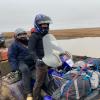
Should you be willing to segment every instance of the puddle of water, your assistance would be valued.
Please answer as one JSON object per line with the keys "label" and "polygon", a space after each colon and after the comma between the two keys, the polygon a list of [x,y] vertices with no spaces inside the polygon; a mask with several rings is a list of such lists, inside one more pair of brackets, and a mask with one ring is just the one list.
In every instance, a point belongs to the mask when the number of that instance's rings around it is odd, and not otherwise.
{"label": "puddle of water", "polygon": [[65,50],[70,52],[71,54],[76,55],[86,56],[100,58],[100,37],[87,37],[83,38],[74,39],[62,40],[58,40],[58,44]]}

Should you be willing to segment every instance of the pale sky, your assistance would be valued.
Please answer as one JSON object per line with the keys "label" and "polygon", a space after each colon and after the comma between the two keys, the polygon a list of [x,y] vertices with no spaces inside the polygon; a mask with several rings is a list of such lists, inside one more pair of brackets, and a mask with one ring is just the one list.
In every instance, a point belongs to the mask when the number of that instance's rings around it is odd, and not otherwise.
{"label": "pale sky", "polygon": [[60,29],[79,28],[96,27],[100,27],[100,0],[0,0],[0,32],[9,31],[13,31],[17,28],[21,27],[27,30],[30,30],[31,27],[33,27],[34,19],[35,15],[40,13],[45,14],[51,17],[53,23],[50,28],[53,29]]}

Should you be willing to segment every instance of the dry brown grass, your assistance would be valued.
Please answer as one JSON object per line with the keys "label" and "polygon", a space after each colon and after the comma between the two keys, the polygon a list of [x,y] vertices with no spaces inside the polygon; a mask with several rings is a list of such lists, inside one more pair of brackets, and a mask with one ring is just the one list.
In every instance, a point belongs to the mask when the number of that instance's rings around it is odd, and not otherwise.
{"label": "dry brown grass", "polygon": [[4,33],[5,38],[9,39],[7,38],[12,38],[13,36],[13,32],[4,32]]}
{"label": "dry brown grass", "polygon": [[[100,37],[100,28],[82,28],[80,29],[71,29],[57,30],[52,30],[49,32],[53,34],[57,37],[56,38],[62,39],[67,38],[80,37]],[[12,37],[14,33],[12,32],[4,32],[5,37],[7,38],[11,38]],[[28,32],[29,34],[31,33],[29,32]]]}
{"label": "dry brown grass", "polygon": [[[8,39],[13,37],[14,36],[14,32],[4,32],[5,39],[6,37]],[[30,32],[27,33],[30,34]]]}
{"label": "dry brown grass", "polygon": [[55,30],[51,32],[56,36],[56,37],[62,39],[67,38],[71,38],[75,37],[73,38],[78,37],[100,37],[100,28],[83,28],[81,29],[71,29],[59,30]]}

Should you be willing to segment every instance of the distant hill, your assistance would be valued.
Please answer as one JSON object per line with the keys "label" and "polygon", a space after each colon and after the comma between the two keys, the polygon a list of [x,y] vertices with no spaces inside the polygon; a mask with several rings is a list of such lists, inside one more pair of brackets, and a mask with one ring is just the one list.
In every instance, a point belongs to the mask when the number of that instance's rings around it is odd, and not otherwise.
{"label": "distant hill", "polygon": [[[60,39],[73,38],[77,37],[75,38],[80,37],[100,37],[100,28],[82,28],[78,29],[68,29],[56,30],[52,30],[49,32],[53,34],[57,37],[56,38]],[[7,38],[11,38],[13,36],[13,32],[4,32],[5,37]],[[31,33],[29,32],[28,32],[29,34]]]}

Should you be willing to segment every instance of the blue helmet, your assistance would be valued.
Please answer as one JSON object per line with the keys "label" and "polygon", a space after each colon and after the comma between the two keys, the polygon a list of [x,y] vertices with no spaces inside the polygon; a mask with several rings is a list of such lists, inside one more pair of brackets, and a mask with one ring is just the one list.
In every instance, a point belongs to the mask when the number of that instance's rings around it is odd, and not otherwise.
{"label": "blue helmet", "polygon": [[[39,15],[36,15],[34,22],[34,27],[36,31],[42,34],[44,34],[48,33],[49,28],[49,24],[52,22],[50,17],[47,16],[42,14],[37,14]],[[47,26],[45,29],[40,26],[43,24],[47,24],[48,28]]]}

